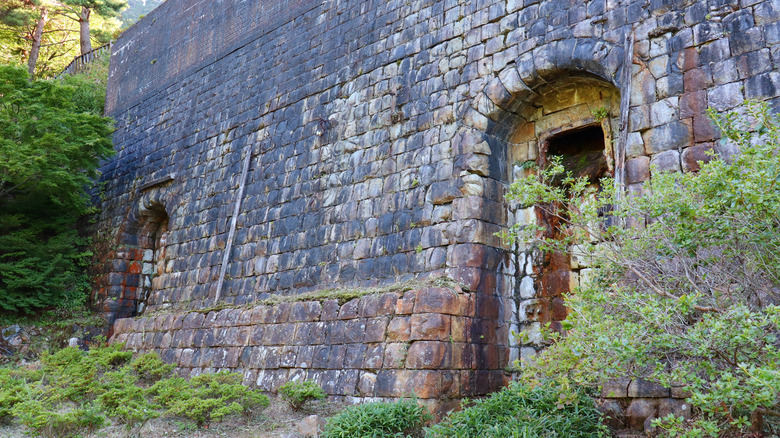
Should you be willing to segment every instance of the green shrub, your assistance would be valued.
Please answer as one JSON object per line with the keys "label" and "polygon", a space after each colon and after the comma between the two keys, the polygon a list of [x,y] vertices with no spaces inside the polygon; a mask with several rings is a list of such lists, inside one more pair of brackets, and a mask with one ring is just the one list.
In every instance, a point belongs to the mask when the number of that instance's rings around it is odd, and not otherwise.
{"label": "green shrub", "polygon": [[289,381],[287,382],[279,388],[278,392],[293,410],[300,410],[309,400],[320,400],[325,398],[326,396],[321,387],[316,382],[307,380],[308,381]]}
{"label": "green shrub", "polygon": [[83,406],[62,406],[45,396],[41,398],[31,399],[15,405],[13,409],[14,414],[21,424],[37,434],[49,438],[65,438],[77,436],[83,431],[91,431],[106,424],[105,418],[93,404],[87,404]]}
{"label": "green shrub", "polygon": [[175,365],[164,363],[156,353],[146,353],[135,358],[130,364],[130,366],[140,378],[149,381],[156,381],[168,376],[173,372]]}
{"label": "green shrub", "polygon": [[110,417],[121,423],[131,425],[144,422],[150,419],[160,416],[159,407],[148,400],[145,390],[137,386],[137,379],[127,368],[120,371],[106,372],[101,380],[101,388],[97,400],[99,407]]}
{"label": "green shrub", "polygon": [[[189,380],[178,377],[169,377],[174,365],[165,364],[156,354],[148,353],[132,359],[132,353],[124,351],[121,344],[108,345],[96,345],[88,352],[69,347],[56,352],[42,354],[40,370],[12,370],[0,368],[0,422],[9,422],[14,418],[35,434],[45,436],[70,436],[102,426],[108,417],[119,423],[134,425],[167,413],[192,419],[199,425],[221,420],[226,416],[238,414],[248,415],[256,409],[265,407],[270,403],[266,396],[241,384],[241,375],[227,372],[202,375]],[[157,381],[149,388],[151,381]]]}
{"label": "green shrub", "polygon": [[432,438],[498,438],[531,437],[591,438],[608,436],[606,427],[600,422],[600,415],[593,400],[581,391],[562,391],[560,387],[551,383],[533,386],[517,382],[513,382],[507,387],[485,399],[477,400],[474,405],[461,411],[452,413],[445,418],[443,422],[428,429],[428,436]]}
{"label": "green shrub", "polygon": [[324,438],[390,438],[423,437],[423,425],[432,418],[426,408],[420,405],[413,399],[404,399],[393,403],[375,402],[350,407],[328,421],[322,436]]}
{"label": "green shrub", "polygon": [[23,393],[25,385],[24,381],[16,377],[11,369],[0,368],[0,423],[9,423],[12,418],[12,410],[15,405],[23,400]]}
{"label": "green shrub", "polygon": [[[562,185],[549,184],[564,172],[559,160],[512,185],[508,197],[528,206],[534,205],[561,219],[557,239],[544,238],[536,225],[515,228],[509,237],[545,249],[565,252],[575,248],[593,260],[594,280],[568,298],[569,318],[562,323],[566,336],[552,335],[557,341],[531,363],[525,363],[526,379],[549,378],[595,386],[607,379],[626,377],[649,380],[664,386],[681,386],[691,393],[692,418],[684,419],[679,411],[655,422],[665,436],[702,437],[760,436],[766,429],[764,416],[776,416],[780,409],[780,341],[780,172],[780,122],[765,104],[748,103],[745,108],[726,114],[710,113],[724,140],[740,152],[727,157],[709,157],[709,163],[700,163],[699,172],[671,173],[652,171],[652,180],[643,183],[642,192],[618,197],[614,182],[605,179],[598,194],[586,181],[564,178]],[[600,213],[606,210],[618,221],[639,226],[605,226]]]}
{"label": "green shrub", "polygon": [[269,406],[269,398],[257,390],[251,389],[241,384],[242,377],[239,373],[220,372],[211,374],[204,374],[193,378],[189,381],[179,378],[174,378],[158,382],[151,389],[151,393],[156,394],[155,401],[168,408],[167,413],[188,418],[195,421],[200,427],[215,421],[219,421],[228,416],[240,414],[247,415],[251,414],[253,410]]}

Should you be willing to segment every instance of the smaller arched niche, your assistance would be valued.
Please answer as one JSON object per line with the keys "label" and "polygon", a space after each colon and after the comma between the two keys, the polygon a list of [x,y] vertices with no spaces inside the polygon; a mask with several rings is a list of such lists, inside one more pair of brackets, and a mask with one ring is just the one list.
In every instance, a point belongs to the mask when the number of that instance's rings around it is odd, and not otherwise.
{"label": "smaller arched niche", "polygon": [[[595,77],[564,77],[536,88],[534,95],[519,110],[520,116],[509,137],[508,152],[511,169],[510,181],[525,176],[529,171],[528,161],[544,168],[553,155],[560,156],[565,169],[578,177],[587,177],[591,183],[597,186],[601,177],[613,175],[615,166],[613,144],[618,127],[618,116],[620,104],[620,92],[611,84]],[[580,260],[561,253],[531,253],[529,248],[519,248],[514,255],[515,263],[514,294],[517,312],[517,333],[526,332],[525,341],[513,346],[516,354],[522,358],[532,355],[542,346],[539,334],[543,325],[550,323],[551,328],[560,330],[560,323],[567,315],[563,297],[589,279],[590,268]],[[556,227],[555,218],[545,216],[541,209],[533,208],[521,209],[509,204],[510,225],[529,223],[547,224],[548,237],[555,237]]]}
{"label": "smaller arched niche", "polygon": [[166,268],[166,245],[169,222],[169,218],[163,205],[154,203],[140,212],[139,246],[141,259],[141,276],[135,303],[134,316],[142,314],[148,304],[154,290],[159,290],[161,281]]}

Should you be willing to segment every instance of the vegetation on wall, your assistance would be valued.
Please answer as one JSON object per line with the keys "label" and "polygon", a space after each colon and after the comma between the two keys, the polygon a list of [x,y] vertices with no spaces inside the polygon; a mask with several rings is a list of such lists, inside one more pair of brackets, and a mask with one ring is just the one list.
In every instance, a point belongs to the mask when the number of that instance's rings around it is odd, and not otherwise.
{"label": "vegetation on wall", "polygon": [[[527,369],[526,379],[552,378],[564,383],[595,385],[612,378],[642,378],[667,386],[681,386],[690,392],[694,415],[690,420],[673,414],[654,422],[666,436],[699,437],[731,436],[735,433],[761,433],[767,416],[780,416],[780,339],[780,159],[780,125],[765,105],[750,103],[742,113],[710,114],[725,139],[739,146],[741,153],[731,157],[711,157],[710,163],[702,163],[699,173],[654,173],[641,194],[618,199],[610,188],[595,194],[584,181],[565,177],[562,184],[549,184],[564,172],[559,160],[514,184],[509,195],[521,204],[542,208],[561,219],[561,239],[539,239],[541,225],[516,226],[507,238],[529,242],[543,250],[572,251],[596,264],[596,279],[568,299],[569,317],[564,323],[565,336],[551,334],[552,345]],[[625,226],[606,227],[606,219],[598,213],[607,210]],[[604,180],[602,187],[613,187],[611,180]]]}
{"label": "vegetation on wall", "polygon": [[60,81],[28,81],[26,72],[19,67],[0,66],[0,311],[29,313],[41,308],[74,306],[83,302],[88,285],[85,267],[91,254],[85,248],[87,241],[77,232],[76,222],[92,210],[87,190],[96,176],[99,161],[113,154],[111,141],[112,125],[110,119],[102,117],[104,89],[96,81],[74,76]]}

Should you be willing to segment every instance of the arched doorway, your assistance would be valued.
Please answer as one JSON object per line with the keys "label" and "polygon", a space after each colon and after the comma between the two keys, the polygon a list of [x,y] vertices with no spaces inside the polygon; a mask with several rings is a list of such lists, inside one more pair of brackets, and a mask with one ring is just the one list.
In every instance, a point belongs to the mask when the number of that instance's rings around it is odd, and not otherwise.
{"label": "arched doorway", "polygon": [[[509,136],[508,153],[511,165],[510,182],[533,171],[528,163],[544,168],[553,156],[560,156],[565,169],[576,177],[585,177],[598,191],[600,178],[613,175],[615,167],[613,144],[618,127],[618,117],[620,105],[620,93],[612,84],[593,76],[565,76],[538,87],[533,95],[520,107],[518,120]],[[519,243],[513,250],[514,268],[514,285],[512,293],[515,303],[517,325],[513,330],[524,335],[510,346],[515,350],[513,356],[521,359],[533,355],[544,346],[541,335],[542,327],[549,323],[552,330],[561,330],[561,322],[567,315],[564,297],[588,280],[591,270],[585,261],[560,253],[539,251]],[[509,226],[535,223],[543,226],[545,235],[554,238],[559,231],[557,220],[537,207],[525,208],[509,203]]]}

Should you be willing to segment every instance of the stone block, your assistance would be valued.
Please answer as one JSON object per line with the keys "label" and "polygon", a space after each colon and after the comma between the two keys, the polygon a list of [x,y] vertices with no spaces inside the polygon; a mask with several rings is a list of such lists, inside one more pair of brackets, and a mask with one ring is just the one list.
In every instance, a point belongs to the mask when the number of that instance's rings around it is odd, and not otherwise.
{"label": "stone block", "polygon": [[717,111],[726,111],[732,109],[742,103],[744,100],[742,88],[742,84],[738,82],[733,82],[726,84],[720,85],[708,90],[708,101],[710,106]]}
{"label": "stone block", "polygon": [[417,341],[412,343],[408,350],[406,361],[406,369],[445,369],[451,367],[451,357],[452,351],[450,342],[421,341]]}
{"label": "stone block", "polygon": [[451,318],[450,331],[450,339],[454,342],[465,342],[470,341],[473,319],[470,317],[464,317],[454,316]]}
{"label": "stone block", "polygon": [[462,314],[461,307],[461,301],[459,295],[451,289],[443,288],[426,288],[419,291],[416,297],[414,308],[414,313],[436,313],[452,315],[458,315]]}
{"label": "stone block", "polygon": [[363,358],[363,363],[362,368],[367,369],[374,370],[382,368],[383,364],[385,348],[385,344],[368,344],[366,348],[365,354]]}
{"label": "stone block", "polygon": [[450,334],[451,316],[437,313],[414,314],[411,319],[411,329],[410,340],[434,340],[445,341],[449,340]]}
{"label": "stone block", "polygon": [[322,310],[322,306],[319,302],[313,301],[302,301],[300,302],[296,302],[292,304],[290,311],[289,321],[293,322],[304,321],[314,321],[319,320]]}
{"label": "stone block", "polygon": [[347,347],[345,357],[344,367],[350,369],[358,369],[362,368],[366,351],[366,345],[362,344],[348,344]]}
{"label": "stone block", "polygon": [[362,342],[366,334],[366,319],[354,319],[352,320],[345,321],[346,325],[345,325],[343,341],[345,343],[357,343]]}
{"label": "stone block", "polygon": [[668,150],[666,151],[655,154],[650,161],[650,165],[654,172],[679,172],[681,169],[679,152],[675,150]]}
{"label": "stone block", "polygon": [[403,295],[403,297],[397,301],[396,306],[395,313],[398,315],[408,315],[414,312],[415,304],[418,293],[418,291],[406,291]]}
{"label": "stone block", "polygon": [[382,363],[383,368],[390,369],[404,368],[409,347],[409,343],[388,343],[385,347],[383,360]]}
{"label": "stone block", "polygon": [[455,184],[451,181],[445,181],[441,182],[432,183],[426,195],[426,202],[436,205],[440,205],[450,203],[456,198],[461,197],[461,192]]}
{"label": "stone block", "polygon": [[629,405],[625,412],[626,417],[629,428],[634,430],[645,431],[645,421],[649,418],[658,418],[658,412],[656,402],[646,399],[634,399]]}
{"label": "stone block", "polygon": [[373,318],[366,321],[365,326],[365,332],[362,341],[366,343],[370,343],[381,342],[385,340],[385,336],[388,325],[389,317],[380,317],[378,318]]}
{"label": "stone block", "polygon": [[387,342],[404,342],[409,340],[411,335],[411,317],[405,316],[404,317],[398,316],[390,320],[387,330]]}
{"label": "stone block", "polygon": [[476,369],[477,366],[475,358],[475,347],[472,343],[454,342],[452,344],[452,369],[458,370],[463,369]]}
{"label": "stone block", "polygon": [[343,368],[345,363],[347,346],[345,345],[332,345],[330,351],[327,364],[327,368],[332,369],[338,370]]}
{"label": "stone block", "polygon": [[628,387],[627,396],[633,398],[661,398],[670,397],[670,389],[655,383],[637,379],[632,381]]}
{"label": "stone block", "polygon": [[626,183],[631,184],[648,180],[650,177],[650,158],[643,156],[635,158],[626,161]]}
{"label": "stone block", "polygon": [[624,398],[628,396],[628,391],[629,385],[633,382],[629,379],[617,379],[613,380],[610,380],[603,383],[601,389],[601,397],[606,398]]}
{"label": "stone block", "polygon": [[647,152],[652,154],[665,151],[689,146],[692,143],[693,137],[692,127],[688,124],[681,122],[675,122],[652,128],[642,133],[642,136],[645,146]]}
{"label": "stone block", "polygon": [[322,304],[321,321],[329,321],[337,319],[340,308],[337,300],[332,299],[330,300],[325,300]]}
{"label": "stone block", "polygon": [[342,305],[339,311],[338,315],[338,319],[350,319],[358,317],[358,307],[360,300],[359,298],[355,298]]}
{"label": "stone block", "polygon": [[679,112],[680,118],[687,118],[702,115],[706,113],[707,105],[706,99],[707,95],[705,90],[696,91],[687,93],[680,97],[679,104]]}
{"label": "stone block", "polygon": [[358,391],[361,396],[368,397],[373,397],[375,394],[375,389],[377,378],[377,374],[366,372],[360,374],[358,385]]}

